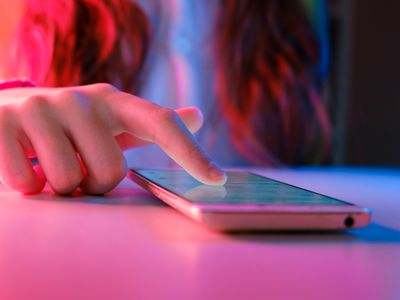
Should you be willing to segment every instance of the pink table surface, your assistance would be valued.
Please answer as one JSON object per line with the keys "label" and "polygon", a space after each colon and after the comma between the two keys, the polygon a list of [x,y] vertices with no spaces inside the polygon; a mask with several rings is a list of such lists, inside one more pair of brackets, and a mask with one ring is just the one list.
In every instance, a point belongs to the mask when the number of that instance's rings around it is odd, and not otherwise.
{"label": "pink table surface", "polygon": [[105,197],[76,196],[71,198],[56,196],[49,191],[33,196],[23,196],[0,186],[0,300],[95,299],[285,299],[400,299],[400,170],[358,169],[333,169],[257,170],[262,174],[371,208],[373,212],[373,223],[366,228],[345,233],[276,234],[224,234],[207,230],[165,205],[143,190],[127,180]]}

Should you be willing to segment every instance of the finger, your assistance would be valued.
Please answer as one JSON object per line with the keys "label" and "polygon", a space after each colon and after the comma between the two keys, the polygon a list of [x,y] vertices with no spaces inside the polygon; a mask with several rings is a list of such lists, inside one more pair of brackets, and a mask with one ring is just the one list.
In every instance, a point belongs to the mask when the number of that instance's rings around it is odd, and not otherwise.
{"label": "finger", "polygon": [[[203,116],[201,112],[198,108],[192,107],[186,107],[184,108],[177,109],[175,110],[183,122],[190,132],[193,133],[197,132],[201,127],[203,123]],[[148,145],[152,143],[139,138],[128,133],[123,133],[114,137],[122,150],[126,150],[130,148]]]}
{"label": "finger", "polygon": [[87,175],[82,182],[81,187],[85,192],[92,194],[103,194],[113,189],[125,177],[127,170],[126,162],[119,147],[111,133],[112,132],[107,132],[107,127],[102,130],[97,130],[97,128],[88,128],[83,132],[79,132],[75,131],[74,135],[75,143],[80,154],[80,156],[85,167]]}
{"label": "finger", "polygon": [[10,126],[10,122],[6,121],[4,115],[0,117],[0,178],[3,184],[13,189],[26,194],[32,194],[39,193],[44,187],[46,179],[34,171],[33,167],[22,146],[18,141],[20,133],[18,131],[14,126]]}
{"label": "finger", "polygon": [[199,146],[176,112],[163,108],[144,100],[125,93],[117,93],[110,102],[112,105],[112,111],[120,122],[120,126],[126,131],[144,140],[158,144],[162,149],[165,152],[191,175],[200,181],[207,184],[224,184],[226,180],[225,174],[220,168],[216,166]]}
{"label": "finger", "polygon": [[54,117],[54,111],[49,107],[32,103],[25,111],[23,115],[22,125],[34,149],[41,167],[51,187],[56,193],[63,194],[69,194],[76,190],[83,179],[83,174],[74,148],[58,121]]}
{"label": "finger", "polygon": [[102,194],[111,190],[126,176],[126,163],[121,151],[112,134],[111,130],[104,124],[103,120],[91,111],[83,109],[76,101],[70,101],[69,106],[69,112],[68,116],[64,116],[66,129],[74,144],[84,165],[87,175],[82,182],[80,186],[85,192],[93,194]]}

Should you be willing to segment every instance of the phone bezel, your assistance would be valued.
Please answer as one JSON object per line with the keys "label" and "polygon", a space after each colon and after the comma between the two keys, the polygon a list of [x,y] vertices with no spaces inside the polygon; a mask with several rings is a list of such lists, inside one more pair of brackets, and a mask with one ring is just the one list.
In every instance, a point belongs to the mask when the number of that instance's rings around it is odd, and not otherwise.
{"label": "phone bezel", "polygon": [[[363,227],[369,223],[371,218],[371,210],[344,201],[283,182],[250,172],[246,172],[260,177],[269,179],[284,185],[288,185],[300,189],[345,203],[347,205],[291,205],[257,204],[246,203],[240,204],[219,204],[201,203],[193,202],[183,196],[178,194],[146,177],[139,173],[134,169],[129,169],[128,173],[128,177],[141,186],[151,192],[157,197],[171,206],[192,218],[220,230],[253,229],[265,229],[266,225],[249,224],[250,218],[254,221],[255,216],[286,219],[287,221],[277,227],[269,224],[267,229],[291,229],[295,230],[310,229],[322,230],[331,229],[349,229],[343,225],[342,219],[351,216],[357,220],[355,228]],[[298,227],[293,217],[308,219],[309,226]],[[321,223],[319,219],[315,222],[312,218],[318,217],[324,217],[326,221],[329,215],[332,220],[325,224]],[[241,222],[240,228],[237,228],[239,224],[234,219],[238,220],[245,217],[245,222]],[[146,170],[142,168],[136,170]]]}

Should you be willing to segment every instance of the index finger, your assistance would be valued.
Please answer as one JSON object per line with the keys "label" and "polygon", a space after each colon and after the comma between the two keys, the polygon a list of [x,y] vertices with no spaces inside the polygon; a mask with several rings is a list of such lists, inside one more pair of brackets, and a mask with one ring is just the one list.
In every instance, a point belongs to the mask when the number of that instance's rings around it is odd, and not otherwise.
{"label": "index finger", "polygon": [[221,185],[225,183],[226,179],[225,173],[214,163],[211,160],[202,148],[200,147],[175,111],[161,107],[155,104],[123,92],[118,92],[111,97],[114,98],[110,102],[111,108],[118,121],[118,125],[124,130],[140,138],[159,145],[162,150],[196,179],[206,184]]}

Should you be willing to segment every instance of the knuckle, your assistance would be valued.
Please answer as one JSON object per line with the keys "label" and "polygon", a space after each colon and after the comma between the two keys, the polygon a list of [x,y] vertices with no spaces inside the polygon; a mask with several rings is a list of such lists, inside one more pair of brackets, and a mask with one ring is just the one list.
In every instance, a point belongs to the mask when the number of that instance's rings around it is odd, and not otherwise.
{"label": "knuckle", "polygon": [[11,172],[7,174],[3,174],[1,181],[7,186],[11,188],[24,193],[25,194],[31,194],[39,192],[41,189],[41,187],[38,187],[36,178],[28,174],[26,174],[19,172],[15,172],[15,174],[12,173],[14,172]]}
{"label": "knuckle", "polygon": [[22,110],[23,110],[31,114],[32,113],[42,113],[48,110],[49,106],[49,98],[43,95],[31,95],[26,98],[21,105]]}
{"label": "knuckle", "polygon": [[52,188],[56,193],[61,194],[69,194],[76,190],[83,178],[83,176],[81,172],[68,172],[70,173],[64,173],[69,175],[67,176],[63,176],[54,180],[50,181],[50,179],[49,178],[49,183]]}
{"label": "knuckle", "polygon": [[49,162],[49,161],[44,162],[43,167],[47,177],[49,183],[51,187],[56,193],[61,194],[70,194],[79,186],[83,179],[83,172],[81,166],[77,160],[67,160],[62,159],[53,161]]}
{"label": "knuckle", "polygon": [[125,162],[123,159],[122,159],[111,164],[107,167],[100,174],[96,174],[95,179],[95,180],[98,185],[100,189],[109,189],[115,186],[116,185],[125,177],[127,170]]}
{"label": "knuckle", "polygon": [[93,95],[100,96],[100,98],[104,97],[106,95],[111,94],[117,91],[119,91],[116,87],[109,83],[93,83],[95,84],[90,84],[82,87],[82,89]]}

